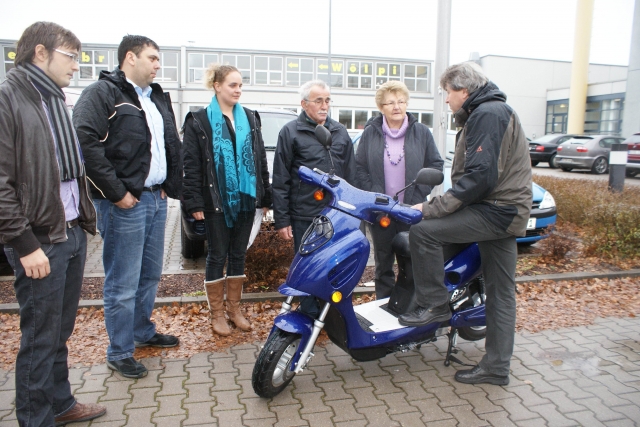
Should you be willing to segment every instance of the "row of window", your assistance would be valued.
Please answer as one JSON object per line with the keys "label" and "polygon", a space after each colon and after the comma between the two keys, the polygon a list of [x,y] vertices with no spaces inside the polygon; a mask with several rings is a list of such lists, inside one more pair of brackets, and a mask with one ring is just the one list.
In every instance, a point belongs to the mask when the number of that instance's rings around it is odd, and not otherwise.
{"label": "row of window", "polygon": [[[622,128],[622,123],[624,103],[624,96],[620,94],[592,97],[587,98],[585,111],[584,134],[603,134],[620,135]],[[566,133],[568,124],[568,100],[548,102],[547,107],[546,133]]]}
{"label": "row of window", "polygon": [[[241,72],[244,85],[261,85],[298,87],[313,79],[321,79],[337,88],[364,89],[375,89],[389,80],[403,81],[411,91],[429,92],[430,65],[392,63],[391,62],[357,61],[332,59],[330,63],[327,59],[254,55],[217,54],[213,53],[188,53],[187,64],[187,81],[191,83],[202,82],[205,70],[212,63],[231,64]],[[113,69],[117,63],[117,50],[83,50],[80,55],[79,76],[80,80],[96,80],[100,72]],[[179,60],[177,52],[160,52],[161,56],[160,61],[161,67],[156,77],[157,82],[177,82],[179,77]],[[5,72],[13,67],[13,61],[15,57],[15,49],[11,47],[4,47]]]}
{"label": "row of window", "polygon": [[[338,116],[337,120],[349,130],[363,130],[368,120],[380,115],[380,111],[374,110],[362,110],[340,109],[338,111]],[[408,112],[411,114],[420,122],[431,128],[433,127],[433,113],[429,112]]]}

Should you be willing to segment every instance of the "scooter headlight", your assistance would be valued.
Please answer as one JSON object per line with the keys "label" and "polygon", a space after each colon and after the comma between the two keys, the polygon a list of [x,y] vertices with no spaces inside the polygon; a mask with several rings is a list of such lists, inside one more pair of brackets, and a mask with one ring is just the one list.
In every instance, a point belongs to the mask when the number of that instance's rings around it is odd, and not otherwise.
{"label": "scooter headlight", "polygon": [[315,217],[311,225],[304,234],[299,251],[303,256],[316,250],[329,241],[333,237],[334,231],[332,224],[329,218],[323,215]]}

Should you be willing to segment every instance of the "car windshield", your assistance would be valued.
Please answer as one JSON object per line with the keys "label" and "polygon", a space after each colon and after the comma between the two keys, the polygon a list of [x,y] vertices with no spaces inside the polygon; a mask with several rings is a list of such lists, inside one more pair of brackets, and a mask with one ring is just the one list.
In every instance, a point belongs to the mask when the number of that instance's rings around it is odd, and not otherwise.
{"label": "car windshield", "polygon": [[545,135],[530,142],[536,143],[549,142],[550,142],[557,138],[558,138],[559,135],[557,134],[547,134],[549,135]]}
{"label": "car windshield", "polygon": [[627,143],[636,143],[640,142],[640,134],[635,134],[631,136],[626,140],[624,141]]}
{"label": "car windshield", "polygon": [[266,150],[275,150],[276,148],[278,136],[281,129],[284,125],[297,117],[296,115],[283,114],[267,112],[260,112],[262,126],[261,130]]}
{"label": "car windshield", "polygon": [[571,144],[583,145],[593,139],[594,138],[588,137],[576,137],[566,141],[566,143]]}

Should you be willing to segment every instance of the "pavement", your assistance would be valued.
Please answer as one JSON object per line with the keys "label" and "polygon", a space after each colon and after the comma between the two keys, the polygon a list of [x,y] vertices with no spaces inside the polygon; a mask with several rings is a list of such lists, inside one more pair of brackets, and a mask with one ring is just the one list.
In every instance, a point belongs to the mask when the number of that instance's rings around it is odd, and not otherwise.
{"label": "pavement", "polygon": [[[598,320],[591,326],[546,331],[539,333],[518,333],[511,368],[510,384],[506,386],[459,384],[453,378],[457,368],[443,366],[446,338],[425,346],[421,349],[392,355],[370,362],[356,362],[334,345],[316,346],[310,366],[276,397],[269,399],[258,398],[251,388],[251,374],[260,344],[235,346],[224,352],[198,354],[188,359],[150,358],[141,360],[149,369],[149,376],[138,380],[126,379],[108,369],[105,364],[69,370],[72,389],[79,402],[98,403],[107,407],[106,415],[91,422],[77,423],[73,426],[221,426],[443,426],[635,426],[640,420],[640,318],[609,319]],[[15,426],[14,397],[14,373],[0,370],[0,427]],[[459,357],[465,362],[478,362],[482,356],[484,343],[459,340]]]}
{"label": "pavement", "polygon": [[[308,368],[300,374],[277,396],[271,399],[260,398],[252,391],[251,378],[254,363],[263,343],[234,346],[223,352],[197,354],[188,359],[161,357],[141,359],[150,372],[147,377],[137,380],[127,379],[108,369],[106,364],[70,368],[70,380],[75,397],[82,403],[98,403],[107,407],[106,415],[93,421],[71,424],[81,426],[339,426],[634,426],[640,424],[640,318],[598,318],[593,325],[531,333],[518,333],[511,365],[510,385],[506,386],[460,384],[452,378],[458,368],[443,365],[447,347],[446,337],[406,353],[391,354],[377,361],[357,362],[332,343],[316,347]],[[165,247],[165,274],[203,272],[204,260],[184,260],[180,255],[179,205],[170,200]],[[0,369],[0,427],[15,426],[15,373]],[[484,341],[470,342],[459,339],[457,357],[466,363],[477,363],[484,353]],[[102,276],[100,237],[90,238],[85,275]],[[592,274],[597,277],[640,276],[639,270],[629,272]],[[548,276],[551,280],[583,278],[581,274]]]}

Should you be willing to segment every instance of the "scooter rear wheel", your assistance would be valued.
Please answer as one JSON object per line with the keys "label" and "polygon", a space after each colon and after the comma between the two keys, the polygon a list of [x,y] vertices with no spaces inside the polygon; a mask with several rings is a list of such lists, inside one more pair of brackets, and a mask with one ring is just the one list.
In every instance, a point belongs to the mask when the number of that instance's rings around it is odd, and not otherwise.
{"label": "scooter rear wheel", "polygon": [[273,397],[283,390],[295,376],[295,372],[291,372],[291,364],[300,344],[300,335],[290,333],[278,329],[271,334],[268,339],[258,357],[252,375],[252,385],[254,390],[259,396],[267,398]]}
{"label": "scooter rear wheel", "polygon": [[461,338],[468,341],[477,341],[486,338],[486,326],[476,327],[465,327],[458,329],[458,333]]}

